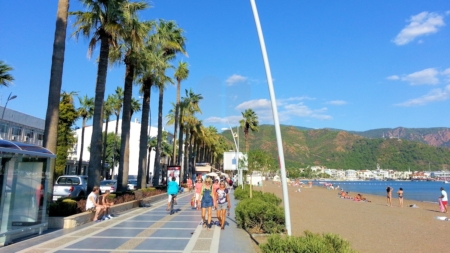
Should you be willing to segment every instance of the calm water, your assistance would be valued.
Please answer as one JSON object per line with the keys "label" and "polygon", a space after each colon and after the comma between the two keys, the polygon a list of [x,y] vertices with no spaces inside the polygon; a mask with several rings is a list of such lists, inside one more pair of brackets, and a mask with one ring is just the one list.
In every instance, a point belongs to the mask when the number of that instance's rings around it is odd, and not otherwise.
{"label": "calm water", "polygon": [[397,192],[399,188],[403,188],[404,194],[404,198],[419,201],[436,202],[440,196],[440,187],[444,187],[444,189],[450,194],[450,184],[446,184],[443,182],[412,181],[411,181],[313,181],[313,185],[320,186],[319,182],[324,182],[331,183],[335,186],[338,185],[348,192],[353,193],[363,193],[382,196],[386,196],[386,187],[390,186],[394,189],[392,195],[394,199],[397,198]]}

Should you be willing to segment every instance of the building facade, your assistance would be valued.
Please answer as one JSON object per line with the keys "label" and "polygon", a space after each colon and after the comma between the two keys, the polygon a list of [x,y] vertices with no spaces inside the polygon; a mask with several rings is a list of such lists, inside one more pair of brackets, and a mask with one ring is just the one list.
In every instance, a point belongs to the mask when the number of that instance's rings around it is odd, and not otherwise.
{"label": "building facade", "polygon": [[0,120],[0,135],[1,139],[26,143],[42,146],[43,144],[44,129],[45,125],[45,120],[29,115],[0,106],[0,111],[3,116]]}

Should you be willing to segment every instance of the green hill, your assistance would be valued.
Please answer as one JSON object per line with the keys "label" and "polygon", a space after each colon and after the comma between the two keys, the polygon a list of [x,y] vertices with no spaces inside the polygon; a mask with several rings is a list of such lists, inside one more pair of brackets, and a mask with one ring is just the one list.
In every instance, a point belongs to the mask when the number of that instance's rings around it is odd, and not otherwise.
{"label": "green hill", "polygon": [[[436,147],[417,141],[412,141],[394,138],[387,139],[381,138],[366,138],[360,135],[354,134],[346,131],[325,129],[313,130],[303,130],[293,126],[281,126],[286,166],[288,168],[298,168],[315,165],[336,169],[353,169],[357,170],[366,169],[375,169],[378,162],[382,169],[405,170],[441,170],[450,168],[450,149],[443,147]],[[270,125],[262,125],[256,133],[251,132],[249,136],[250,150],[255,149],[259,149],[270,153],[274,158],[278,157],[276,140],[274,127]],[[245,152],[245,145],[244,134],[241,128],[239,135],[240,150]],[[230,145],[234,145],[230,132],[226,131],[223,135],[230,141]]]}

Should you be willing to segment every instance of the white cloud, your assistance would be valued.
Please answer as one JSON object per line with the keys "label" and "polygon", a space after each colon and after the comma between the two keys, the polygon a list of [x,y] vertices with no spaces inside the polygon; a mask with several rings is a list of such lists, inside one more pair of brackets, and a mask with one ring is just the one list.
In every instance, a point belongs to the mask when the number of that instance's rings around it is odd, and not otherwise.
{"label": "white cloud", "polygon": [[416,37],[432,34],[437,32],[439,27],[446,25],[443,20],[443,16],[436,13],[430,12],[425,11],[413,16],[407,21],[411,22],[403,28],[400,32],[396,37],[396,38],[391,41],[398,45],[404,45],[409,43],[413,41]]}
{"label": "white cloud", "polygon": [[246,82],[248,78],[237,74],[234,74],[228,78],[225,82],[228,86],[232,86],[237,84],[240,83]]}
{"label": "white cloud", "polygon": [[441,74],[446,76],[450,76],[450,68],[449,68],[445,69],[445,70],[441,72]]}
{"label": "white cloud", "polygon": [[332,117],[328,115],[324,114],[327,110],[327,108],[323,108],[315,110],[311,109],[307,106],[302,103],[297,103],[299,104],[292,104],[284,106],[284,111],[283,113],[290,116],[301,117],[307,117],[319,119],[326,120],[332,119]]}
{"label": "white cloud", "polygon": [[427,94],[421,97],[413,99],[411,99],[407,101],[402,103],[396,104],[396,106],[402,106],[406,107],[415,106],[419,106],[438,101],[442,101],[447,100],[450,96],[450,85],[448,85],[443,89],[434,89],[432,90]]}
{"label": "white cloud", "polygon": [[385,79],[392,80],[399,80],[400,78],[400,77],[396,75],[393,75],[389,76]]}
{"label": "white cloud", "polygon": [[[305,97],[291,97],[293,98],[281,99],[277,99],[277,104],[279,119],[280,122],[286,122],[295,117],[311,118],[323,120],[329,120],[333,118],[331,116],[326,114],[328,110],[327,108],[313,109],[310,108],[302,102],[297,101],[304,100],[314,100],[313,98]],[[235,109],[240,112],[250,108],[254,110],[258,116],[260,123],[273,123],[273,114],[271,105],[271,101],[267,99],[258,99],[244,102],[238,105]],[[335,104],[342,104],[347,103],[344,101],[331,101]],[[240,119],[243,116],[239,116],[235,116]],[[213,119],[208,119],[209,121]]]}
{"label": "white cloud", "polygon": [[428,84],[432,85],[440,83],[439,82],[439,78],[438,80],[437,76],[439,72],[435,69],[433,68],[429,68],[423,70],[412,73],[402,77],[401,80],[409,82],[412,85],[417,85]]}
{"label": "white cloud", "polygon": [[325,104],[336,105],[343,105],[347,104],[347,102],[342,100],[332,100],[334,101],[329,101]]}
{"label": "white cloud", "polygon": [[263,109],[271,109],[271,103],[269,100],[265,99],[260,99],[256,100],[252,100],[244,102],[240,104],[236,107],[236,110],[242,111],[250,108],[254,110]]}
{"label": "white cloud", "polygon": [[213,124],[223,124],[229,126],[229,125],[234,126],[238,124],[239,124],[239,120],[243,118],[242,117],[241,115],[237,116],[230,116],[222,118],[218,117],[210,117],[203,120],[203,122]]}

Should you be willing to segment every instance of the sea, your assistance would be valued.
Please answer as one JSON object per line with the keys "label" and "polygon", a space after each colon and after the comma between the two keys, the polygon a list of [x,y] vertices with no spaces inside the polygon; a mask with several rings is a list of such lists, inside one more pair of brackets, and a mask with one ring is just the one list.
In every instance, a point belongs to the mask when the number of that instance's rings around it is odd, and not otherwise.
{"label": "sea", "polygon": [[323,186],[323,182],[330,183],[335,187],[338,186],[351,194],[363,193],[382,196],[386,196],[386,187],[391,186],[393,189],[393,199],[397,198],[397,192],[401,187],[404,193],[403,192],[404,199],[437,203],[438,199],[441,195],[440,188],[443,187],[446,191],[450,193],[450,184],[446,184],[441,181],[313,181],[313,185],[318,186]]}

